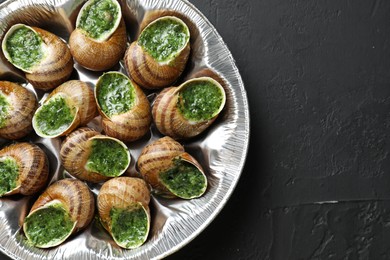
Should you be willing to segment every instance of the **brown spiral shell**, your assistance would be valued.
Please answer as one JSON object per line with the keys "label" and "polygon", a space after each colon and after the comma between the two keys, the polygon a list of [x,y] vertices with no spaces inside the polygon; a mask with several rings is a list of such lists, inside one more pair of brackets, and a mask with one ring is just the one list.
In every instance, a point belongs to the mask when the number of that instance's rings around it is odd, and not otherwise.
{"label": "brown spiral shell", "polygon": [[[37,27],[32,27],[21,24],[14,24],[8,31],[3,41],[3,45],[10,33],[9,32],[21,27],[26,27],[36,32],[40,37],[45,45],[44,51],[45,53],[45,57],[29,71],[23,70],[28,81],[37,89],[48,90],[58,86],[69,78],[73,70],[73,59],[66,43],[57,36],[47,31]],[[3,53],[8,53],[5,51],[3,46]],[[8,55],[5,55],[8,59]]]}
{"label": "brown spiral shell", "polygon": [[61,163],[68,172],[75,177],[79,179],[95,183],[105,181],[111,178],[98,173],[87,170],[85,167],[92,149],[91,140],[94,138],[104,138],[113,139],[113,138],[102,135],[98,132],[90,128],[83,127],[76,130],[67,136],[63,143],[61,147],[60,154]]}
{"label": "brown spiral shell", "polygon": [[[152,120],[150,104],[146,96],[140,87],[131,80],[129,80],[135,91],[135,102],[132,108],[127,112],[110,116],[106,115],[102,110],[97,99],[97,93],[99,90],[99,79],[95,89],[95,97],[99,112],[102,117],[102,127],[105,133],[109,136],[116,138],[125,142],[129,142],[137,140],[143,137],[149,130],[150,125]],[[115,72],[108,72],[111,73],[117,73]]]}
{"label": "brown spiral shell", "polygon": [[[178,87],[166,88],[157,95],[152,110],[152,115],[157,128],[163,134],[171,137],[175,139],[185,139],[197,136],[209,127],[215,120],[225,105],[226,97],[223,87],[215,80],[209,77],[201,77],[186,81]],[[179,95],[180,92],[188,83],[200,80],[211,81],[220,88],[223,94],[223,101],[217,113],[211,119],[198,121],[192,121],[185,118],[178,107]]]}
{"label": "brown spiral shell", "polygon": [[137,164],[139,170],[142,176],[153,188],[153,192],[161,196],[169,198],[173,198],[177,197],[170,191],[166,187],[160,180],[160,173],[172,167],[174,163],[173,160],[179,157],[183,160],[193,165],[201,171],[204,176],[204,172],[201,166],[196,159],[186,152],[181,144],[171,138],[172,137],[165,136],[144,147],[138,159]]}
{"label": "brown spiral shell", "polygon": [[150,225],[150,212],[149,208],[150,196],[150,192],[147,185],[144,180],[138,178],[130,177],[117,177],[109,180],[103,184],[97,197],[97,204],[99,215],[103,226],[111,235],[110,225],[111,227],[111,221],[110,212],[113,207],[125,209],[135,204],[136,203],[140,203],[146,211],[148,216],[148,228]]}
{"label": "brown spiral shell", "polygon": [[40,191],[46,185],[48,178],[49,174],[48,161],[46,155],[43,150],[34,144],[28,143],[17,143],[6,147],[0,150],[0,158],[8,157],[12,157],[16,162],[19,168],[19,176],[17,180],[16,188],[9,192],[3,195],[21,194],[24,195],[31,195]]}
{"label": "brown spiral shell", "polygon": [[13,140],[22,138],[28,134],[32,131],[32,118],[34,113],[38,106],[38,103],[34,94],[25,88],[18,84],[6,81],[0,81],[0,94],[4,95],[7,101],[10,105],[9,110],[6,117],[4,126],[0,127],[0,137]]}
{"label": "brown spiral shell", "polygon": [[71,33],[69,41],[70,50],[75,60],[82,66],[90,70],[97,71],[101,71],[109,69],[119,62],[119,61],[124,55],[126,48],[126,29],[124,21],[122,19],[116,31],[106,41],[100,42],[94,40],[90,38],[77,28]]}
{"label": "brown spiral shell", "polygon": [[75,233],[85,228],[91,221],[94,215],[95,207],[95,202],[94,197],[92,193],[86,184],[78,180],[74,179],[63,179],[54,183],[47,188],[39,197],[35,202],[32,207],[29,214],[44,206],[48,203],[57,200],[61,202],[69,213],[73,221],[77,221],[76,226],[72,233]]}
{"label": "brown spiral shell", "polygon": [[[157,61],[140,46],[137,41],[133,42],[128,48],[125,54],[124,59],[125,66],[128,73],[133,80],[141,86],[148,89],[159,89],[168,86],[177,80],[184,70],[188,60],[190,52],[190,43],[189,40],[185,46],[173,60],[168,63],[161,63]],[[179,20],[184,24],[184,22],[178,18],[173,16],[159,17],[159,19],[171,18]]]}
{"label": "brown spiral shell", "polygon": [[[62,84],[58,87],[52,91],[45,101],[43,105],[38,109],[34,115],[33,120],[33,126],[36,132],[39,136],[51,138],[59,136],[63,136],[68,134],[81,125],[85,125],[94,118],[97,114],[97,108],[94,97],[93,90],[89,87],[87,83],[79,80],[71,80]],[[50,99],[59,94],[60,94],[73,106],[77,108],[77,113],[71,125],[66,129],[62,132],[57,135],[53,136],[47,136],[40,132],[38,127],[35,122],[35,116],[39,111],[41,107],[45,105]]]}

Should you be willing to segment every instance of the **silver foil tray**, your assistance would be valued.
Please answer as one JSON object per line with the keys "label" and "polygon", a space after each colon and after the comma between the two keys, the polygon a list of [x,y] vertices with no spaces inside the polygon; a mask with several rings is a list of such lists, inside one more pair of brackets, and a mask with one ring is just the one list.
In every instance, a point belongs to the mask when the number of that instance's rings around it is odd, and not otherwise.
{"label": "silver foil tray", "polygon": [[[157,15],[172,14],[180,16],[190,27],[192,52],[185,73],[178,83],[200,72],[214,72],[225,82],[224,86],[227,92],[227,102],[224,110],[217,120],[205,133],[191,140],[182,143],[187,151],[199,161],[206,171],[209,185],[207,191],[201,198],[188,201],[182,200],[171,200],[153,196],[151,202],[152,224],[147,242],[137,249],[125,250],[117,246],[95,218],[87,229],[70,237],[65,243],[52,249],[44,250],[30,246],[19,226],[37,196],[13,196],[0,199],[0,250],[15,259],[160,259],[180,249],[198,235],[216,216],[221,210],[234,190],[243,168],[248,149],[249,135],[249,112],[246,94],[243,83],[232,56],[219,34],[202,13],[186,0],[124,0],[120,2],[127,27],[129,42],[136,38],[139,31],[145,22]],[[9,27],[16,23],[23,23],[43,28],[59,36],[67,42],[73,29],[78,12],[84,1],[60,0],[33,1],[29,0],[9,0],[0,5],[0,41]],[[21,141],[29,141],[37,144],[45,150],[49,158],[51,174],[51,183],[59,179],[71,176],[64,171],[59,161],[60,138],[52,139],[42,139],[32,133]],[[0,53],[0,80],[19,81],[36,94],[41,103],[48,93],[37,91],[25,81],[22,73],[11,66]],[[143,147],[161,136],[152,124],[150,133],[142,140],[128,144],[132,157],[132,163],[127,175],[138,176],[135,163]],[[71,78],[86,81],[93,86],[101,73],[88,71],[76,64]],[[98,116],[88,125],[100,131]],[[92,191],[97,194],[101,185],[88,184]],[[113,70],[125,72],[122,61]],[[0,139],[0,148],[7,145],[10,141]],[[150,91],[146,93],[152,102],[156,94]]]}

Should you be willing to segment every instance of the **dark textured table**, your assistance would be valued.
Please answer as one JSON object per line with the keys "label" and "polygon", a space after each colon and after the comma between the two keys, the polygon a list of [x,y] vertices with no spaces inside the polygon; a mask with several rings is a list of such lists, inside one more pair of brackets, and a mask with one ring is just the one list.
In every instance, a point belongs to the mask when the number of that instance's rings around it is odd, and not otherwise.
{"label": "dark textured table", "polygon": [[251,116],[251,138],[247,161],[238,186],[226,206],[213,222],[192,242],[167,259],[386,259],[390,259],[390,79],[390,1],[344,0],[334,1],[314,0],[191,0],[208,18],[224,39],[236,60],[247,90]]}

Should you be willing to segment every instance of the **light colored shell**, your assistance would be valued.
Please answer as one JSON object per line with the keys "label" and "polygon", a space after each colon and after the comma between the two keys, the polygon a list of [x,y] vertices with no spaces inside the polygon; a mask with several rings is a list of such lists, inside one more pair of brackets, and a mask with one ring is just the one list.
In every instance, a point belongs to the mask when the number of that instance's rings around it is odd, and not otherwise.
{"label": "light colored shell", "polygon": [[[113,138],[102,135],[98,132],[92,129],[88,128],[80,128],[68,135],[62,145],[60,152],[60,156],[61,162],[65,169],[76,178],[87,181],[97,183],[110,179],[110,177],[105,176],[98,173],[92,172],[86,169],[85,166],[88,160],[89,156],[91,152],[92,145],[91,141],[95,138],[101,138],[110,139],[120,141]],[[129,156],[129,163],[130,161],[130,153]],[[122,142],[123,146],[127,148]],[[122,174],[126,171],[124,170],[121,174]]]}
{"label": "light colored shell", "polygon": [[0,93],[6,97],[7,101],[10,105],[5,125],[2,127],[0,127],[0,137],[3,138],[15,140],[24,137],[32,131],[32,118],[34,113],[38,106],[38,103],[34,94],[25,88],[18,84],[6,81],[0,81]]}
{"label": "light colored shell", "polygon": [[69,40],[70,50],[75,60],[82,66],[90,70],[97,71],[101,71],[106,70],[116,65],[119,61],[124,55],[126,48],[126,29],[125,24],[122,19],[119,26],[112,36],[107,40],[102,42],[98,42],[90,38],[83,33],[82,30],[76,28],[72,33]]}
{"label": "light colored shell", "polygon": [[[109,136],[116,138],[125,142],[129,142],[137,140],[143,137],[149,130],[150,125],[152,120],[150,104],[146,96],[139,86],[129,79],[135,91],[135,103],[132,108],[132,109],[127,112],[121,114],[113,115],[110,117],[103,112],[100,107],[99,103],[97,99],[97,91],[99,91],[99,79],[95,88],[95,97],[99,112],[102,117],[102,127],[105,133]],[[117,73],[115,72],[108,72],[111,73]]]}
{"label": "light colored shell", "polygon": [[[67,135],[79,126],[81,125],[85,125],[94,118],[97,114],[97,108],[94,97],[93,90],[84,82],[77,80],[72,80],[64,83],[52,91],[52,92],[45,101],[43,105],[39,108],[34,115],[33,120],[33,127],[38,135],[42,137],[51,138]],[[67,129],[60,133],[54,136],[47,136],[40,132],[39,128],[36,122],[35,116],[40,110],[49,100],[58,95],[60,95],[65,98],[67,103],[73,107],[76,107],[76,115],[71,125]]]}
{"label": "light colored shell", "polygon": [[[131,78],[142,87],[149,89],[156,89],[168,86],[177,80],[184,70],[188,60],[190,52],[190,43],[188,39],[187,43],[171,61],[162,63],[156,61],[153,57],[143,50],[143,48],[139,45],[137,41],[133,42],[126,51],[124,59],[126,69]],[[173,19],[183,24],[188,29],[187,25],[179,18],[172,16],[165,16],[158,19]],[[157,21],[157,19],[152,22],[149,25]]]}
{"label": "light colored shell", "polygon": [[9,192],[3,195],[21,194],[24,195],[31,195],[43,189],[47,182],[49,173],[48,162],[46,155],[43,150],[36,145],[28,143],[18,143],[6,147],[0,150],[0,158],[12,157],[16,162],[19,168],[19,175],[16,188]]}
{"label": "light colored shell", "polygon": [[201,166],[196,159],[186,152],[181,144],[171,138],[166,136],[146,146],[142,151],[138,159],[137,164],[139,170],[142,176],[152,187],[154,192],[159,195],[164,197],[171,198],[177,197],[170,191],[166,187],[160,180],[160,173],[172,167],[174,163],[173,160],[180,157],[183,160],[195,166],[204,176],[204,172]]}
{"label": "light colored shell", "polygon": [[[57,36],[45,30],[35,27],[31,27],[21,24],[17,24],[9,29],[3,40],[3,45],[10,33],[17,28],[22,26],[27,27],[35,31],[41,38],[45,45],[44,52],[45,50],[45,58],[38,64],[32,68],[32,71],[25,71],[25,75],[28,81],[37,89],[48,90],[58,86],[69,78],[73,70],[73,59],[66,43]],[[3,51],[4,53],[4,46]]]}
{"label": "light colored shell", "polygon": [[82,182],[78,180],[72,179],[64,179],[54,183],[47,188],[39,197],[35,202],[32,207],[28,216],[37,210],[45,206],[49,203],[53,203],[53,201],[57,201],[61,202],[65,209],[70,215],[71,219],[77,223],[71,233],[75,233],[85,228],[92,220],[94,215],[95,207],[95,202],[94,197],[92,193],[89,189],[87,185]]}
{"label": "light colored shell", "polygon": [[[198,135],[210,126],[215,120],[224,107],[226,100],[226,95],[222,86],[214,79],[207,77],[201,77],[186,81],[178,87],[173,87],[165,89],[159,93],[155,100],[152,110],[152,115],[157,128],[163,134],[171,137],[175,139],[184,139],[193,137]],[[221,89],[223,96],[223,101],[219,109],[211,119],[199,121],[192,121],[185,118],[178,108],[177,104],[178,104],[179,93],[187,84],[198,80],[205,80],[210,81]]]}
{"label": "light colored shell", "polygon": [[102,224],[107,231],[111,234],[110,228],[111,224],[110,212],[113,207],[118,208],[125,209],[130,207],[137,203],[140,203],[146,211],[148,216],[148,231],[150,226],[150,212],[149,208],[150,196],[150,192],[144,180],[138,178],[128,177],[116,177],[118,178],[111,179],[105,182],[101,188],[97,198],[97,205],[100,218]]}

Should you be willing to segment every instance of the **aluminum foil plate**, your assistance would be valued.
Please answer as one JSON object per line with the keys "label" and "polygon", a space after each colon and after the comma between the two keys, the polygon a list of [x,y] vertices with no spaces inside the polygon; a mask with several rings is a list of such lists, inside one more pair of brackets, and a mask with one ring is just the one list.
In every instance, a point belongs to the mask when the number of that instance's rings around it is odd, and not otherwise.
{"label": "aluminum foil plate", "polygon": [[[205,16],[190,3],[184,0],[124,0],[120,2],[128,33],[129,42],[135,39],[146,22],[157,15],[172,14],[180,16],[190,26],[192,52],[185,73],[178,83],[196,74],[214,72],[225,82],[224,86],[227,92],[227,103],[221,115],[205,133],[191,140],[182,143],[187,151],[201,163],[207,174],[209,186],[206,192],[201,198],[190,200],[171,200],[153,196],[151,202],[152,221],[149,236],[146,243],[137,249],[129,250],[121,249],[115,244],[96,218],[92,222],[87,229],[70,237],[65,243],[52,249],[39,249],[29,245],[20,227],[21,222],[38,196],[13,196],[0,199],[0,250],[12,258],[19,259],[160,259],[178,250],[195,238],[219,213],[232,193],[242,172],[248,148],[249,136],[249,112],[246,94],[243,83],[232,56],[219,34]],[[54,33],[67,41],[73,29],[77,15],[84,1],[74,0],[10,0],[0,4],[0,41],[10,26],[18,22],[40,27]],[[32,133],[21,141],[29,141],[37,144],[45,150],[49,158],[51,174],[51,183],[59,179],[70,177],[63,169],[59,161],[60,138],[52,139],[42,139]],[[36,90],[26,82],[22,74],[8,63],[1,52],[0,57],[0,80],[18,81],[35,93],[41,103],[48,94]],[[152,124],[150,133],[142,140],[128,144],[132,157],[132,163],[126,175],[138,176],[135,164],[141,150],[148,143],[162,136]],[[71,78],[86,81],[93,86],[101,73],[91,72],[76,64]],[[88,125],[101,131],[98,116]],[[97,194],[101,185],[88,184],[92,191]],[[122,62],[112,69],[125,72]],[[0,149],[11,142],[0,139]],[[156,93],[148,92],[149,99],[152,103]]]}

